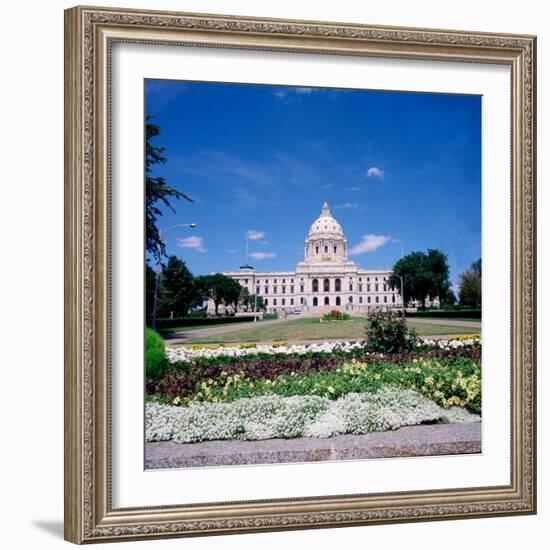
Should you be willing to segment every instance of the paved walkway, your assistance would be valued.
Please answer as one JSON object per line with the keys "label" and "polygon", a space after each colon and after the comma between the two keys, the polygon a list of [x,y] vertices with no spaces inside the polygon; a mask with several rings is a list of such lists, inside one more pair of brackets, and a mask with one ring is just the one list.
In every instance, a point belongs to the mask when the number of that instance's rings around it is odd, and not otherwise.
{"label": "paved walkway", "polygon": [[481,452],[481,422],[470,423],[437,424],[405,427],[393,431],[377,432],[361,435],[343,435],[325,439],[317,438],[276,439],[260,441],[212,441],[190,444],[179,444],[172,442],[147,443],[145,450],[145,469],[178,468],[251,464],[263,464],[344,460],[374,458],[469,454]]}
{"label": "paved walkway", "polygon": [[257,327],[263,327],[275,324],[278,324],[296,319],[293,316],[292,318],[268,320],[255,323],[253,321],[231,324],[222,324],[217,326],[204,328],[205,329],[197,329],[169,334],[162,336],[170,343],[182,343],[186,340],[202,338],[220,334],[237,332],[251,329]]}

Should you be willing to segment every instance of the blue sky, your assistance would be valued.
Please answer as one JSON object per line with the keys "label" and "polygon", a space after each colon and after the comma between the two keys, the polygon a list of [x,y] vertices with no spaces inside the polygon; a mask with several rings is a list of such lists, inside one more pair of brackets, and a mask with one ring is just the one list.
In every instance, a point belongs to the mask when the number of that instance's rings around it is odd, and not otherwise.
{"label": "blue sky", "polygon": [[245,262],[245,236],[249,234],[250,263],[259,270],[292,270],[303,257],[303,243],[312,222],[319,215],[324,198],[328,200],[334,217],[342,224],[353,260],[366,269],[389,268],[399,259],[401,242],[405,253],[437,247],[447,254],[454,285],[460,273],[481,254],[481,97],[455,95],[190,82],[146,80],[146,111],[162,129],[155,143],[164,146],[167,162],[154,168],[155,175],[164,175],[168,184],[192,196],[196,202],[175,201],[176,214],[165,208],[159,223],[161,230],[177,223],[197,223],[197,229],[176,229],[166,234],[167,252],[181,257],[195,275],[236,269]]}

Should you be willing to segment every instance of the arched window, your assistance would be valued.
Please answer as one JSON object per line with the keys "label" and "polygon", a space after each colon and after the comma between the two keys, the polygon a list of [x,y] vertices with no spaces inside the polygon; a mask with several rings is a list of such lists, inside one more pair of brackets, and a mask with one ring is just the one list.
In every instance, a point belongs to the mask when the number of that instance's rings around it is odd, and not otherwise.
{"label": "arched window", "polygon": [[328,296],[324,298],[324,305],[329,305],[329,298]]}
{"label": "arched window", "polygon": [[316,245],[315,250],[316,254],[320,253],[319,252],[319,247],[317,246]]}
{"label": "arched window", "polygon": [[353,296],[349,296],[348,301],[350,302],[348,303],[353,303]]}
{"label": "arched window", "polygon": [[323,282],[323,288],[324,292],[329,292],[330,290],[330,283],[329,279],[325,278]]}
{"label": "arched window", "polygon": [[336,305],[339,306],[341,305],[341,300],[339,296],[337,296],[336,299]]}
{"label": "arched window", "polygon": [[333,249],[335,254],[337,253],[337,248],[335,245]]}
{"label": "arched window", "polygon": [[338,277],[335,281],[335,290],[336,292],[340,292],[341,290],[341,281]]}
{"label": "arched window", "polygon": [[325,246],[324,248],[324,252],[327,253],[328,253],[328,246]]}
{"label": "arched window", "polygon": [[313,306],[317,306],[318,304],[318,299],[319,298],[315,297],[313,299]]}
{"label": "arched window", "polygon": [[314,292],[318,292],[319,290],[319,283],[317,279],[314,279],[312,282],[312,291]]}

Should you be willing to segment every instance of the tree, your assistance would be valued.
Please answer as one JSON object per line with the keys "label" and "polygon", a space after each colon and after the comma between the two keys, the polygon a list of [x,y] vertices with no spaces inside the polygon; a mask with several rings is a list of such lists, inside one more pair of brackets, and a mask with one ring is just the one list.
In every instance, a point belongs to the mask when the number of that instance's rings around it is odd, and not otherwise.
{"label": "tree", "polygon": [[240,296],[241,286],[238,282],[220,273],[218,273],[211,275],[203,276],[200,281],[201,288],[205,296],[213,301],[215,308],[215,315],[218,315],[219,306],[223,303],[227,305],[234,303],[235,297],[238,290],[238,296]]}
{"label": "tree", "polygon": [[400,259],[394,266],[388,282],[392,288],[401,288],[401,282],[398,276],[402,277],[403,282],[404,304],[408,303],[411,299],[420,301],[424,308],[427,295],[433,298],[438,297],[443,300],[450,288],[449,271],[446,255],[437,249],[428,249],[427,254],[419,251],[413,252]]}
{"label": "tree", "polygon": [[465,270],[460,276],[459,288],[459,304],[465,307],[477,308],[481,307],[482,290],[481,267],[481,258],[471,264],[469,269]]}
{"label": "tree", "polygon": [[441,303],[443,307],[454,306],[456,305],[457,300],[456,295],[452,289],[449,289],[446,294],[446,295]]}
{"label": "tree", "polygon": [[449,277],[449,267],[447,261],[447,256],[439,250],[435,249],[428,249],[428,253],[426,258],[427,266],[427,271],[430,273],[431,279],[429,294],[432,298],[439,297],[440,301],[440,304],[446,301],[448,292],[452,292],[450,289],[451,285]]}
{"label": "tree", "polygon": [[146,313],[146,318],[149,319],[152,317],[156,275],[155,271],[146,263],[145,266],[145,291]]}
{"label": "tree", "polygon": [[163,269],[161,277],[161,284],[163,291],[159,309],[167,314],[174,312],[176,316],[187,316],[190,307],[194,304],[196,297],[194,278],[184,262],[176,256],[172,255]]}
{"label": "tree", "polygon": [[149,114],[146,118],[145,170],[146,176],[146,210],[145,215],[146,237],[146,250],[160,262],[160,256],[165,255],[165,246],[157,226],[158,217],[163,215],[159,205],[164,205],[175,212],[175,210],[171,204],[170,199],[178,199],[182,198],[192,202],[192,200],[187,194],[167,185],[164,176],[152,176],[152,166],[165,163],[166,159],[163,155],[164,147],[152,144],[151,140],[160,134],[159,126],[150,122],[152,118]]}

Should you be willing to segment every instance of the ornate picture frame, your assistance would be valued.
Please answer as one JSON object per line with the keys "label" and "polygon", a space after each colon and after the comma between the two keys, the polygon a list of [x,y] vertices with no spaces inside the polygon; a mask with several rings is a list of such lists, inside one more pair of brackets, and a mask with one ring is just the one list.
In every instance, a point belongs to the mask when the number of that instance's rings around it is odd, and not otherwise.
{"label": "ornate picture frame", "polygon": [[[105,8],[77,7],[65,11],[65,496],[65,539],[75,543],[99,542],[403,522],[484,517],[536,513],[536,168],[536,37],[530,36],[373,26]],[[509,66],[511,77],[511,267],[511,438],[510,485],[296,498],[125,508],[112,507],[111,426],[111,254],[110,231],[113,213],[111,207],[111,53],[115,43],[129,43],[263,51],[494,64]]]}

